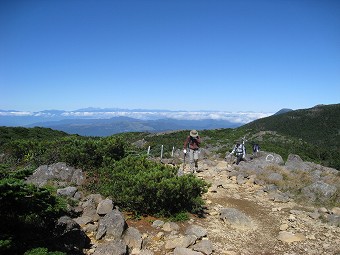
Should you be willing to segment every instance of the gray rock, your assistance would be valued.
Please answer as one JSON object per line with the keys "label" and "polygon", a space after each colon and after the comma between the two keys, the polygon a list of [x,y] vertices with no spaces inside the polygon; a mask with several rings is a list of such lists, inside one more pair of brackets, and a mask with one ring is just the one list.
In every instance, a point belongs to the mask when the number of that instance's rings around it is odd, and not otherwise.
{"label": "gray rock", "polygon": [[321,215],[319,215],[321,214],[316,211],[308,213],[308,216],[312,218],[312,219],[316,219],[315,220],[320,218]]}
{"label": "gray rock", "polygon": [[95,221],[98,221],[100,217],[99,216],[97,213],[97,207],[99,203],[103,200],[101,195],[99,194],[92,194],[88,196],[84,198],[84,199],[80,204],[80,205],[83,209],[83,216],[88,216],[92,218],[94,222]]}
{"label": "gray rock", "polygon": [[181,247],[177,247],[174,249],[174,253],[172,254],[177,255],[204,255],[203,253],[191,250],[191,249]]}
{"label": "gray rock", "polygon": [[236,180],[237,184],[241,185],[245,183],[247,181],[244,177],[243,175],[239,174],[238,176],[237,174],[237,179]]}
{"label": "gray rock", "polygon": [[263,191],[267,192],[271,192],[279,190],[278,189],[278,187],[274,184],[270,184],[265,186],[264,185]]}
{"label": "gray rock", "polygon": [[72,197],[74,196],[78,189],[75,187],[65,187],[67,188],[57,189],[57,195],[61,196]]}
{"label": "gray rock", "polygon": [[127,245],[125,244],[123,240],[114,240],[112,241],[100,244],[99,245],[96,249],[93,255],[127,255],[128,253]]}
{"label": "gray rock", "polygon": [[84,193],[80,191],[78,191],[74,194],[73,198],[77,200],[79,200],[83,199],[84,195]]}
{"label": "gray rock", "polygon": [[290,198],[289,197],[286,193],[282,193],[278,191],[271,191],[273,192],[269,192],[268,197],[271,200],[277,202],[285,203],[289,202]]}
{"label": "gray rock", "polygon": [[83,184],[85,180],[85,176],[83,174],[81,169],[75,169],[72,175],[70,182],[73,183],[78,184],[76,185],[81,185]]}
{"label": "gray rock", "polygon": [[196,225],[190,225],[186,230],[185,234],[188,235],[194,235],[198,238],[201,239],[203,237],[207,236],[207,230],[204,228],[200,226]]}
{"label": "gray rock", "polygon": [[90,240],[81,228],[79,224],[67,216],[62,216],[64,217],[59,218],[56,224],[55,231],[55,243],[58,248],[63,251],[66,251],[71,254],[82,252],[83,248],[88,248],[90,244]]}
{"label": "gray rock", "polygon": [[135,248],[139,250],[142,248],[142,236],[139,231],[139,230],[133,227],[128,227],[124,233],[123,235],[123,239],[130,249],[134,249]]}
{"label": "gray rock", "polygon": [[155,254],[151,251],[146,249],[142,249],[139,253],[139,255],[153,255]]}
{"label": "gray rock", "polygon": [[193,244],[194,244],[197,239],[197,237],[193,235],[187,235],[183,237],[180,237],[168,240],[165,244],[165,248],[166,250],[170,250],[175,248],[177,247],[181,247],[186,248]]}
{"label": "gray rock", "polygon": [[319,201],[324,202],[331,198],[335,193],[336,193],[337,189],[336,187],[328,184],[321,181],[318,181],[302,189],[302,193],[304,197],[305,197],[311,201],[314,201],[318,199]]}
{"label": "gray rock", "polygon": [[26,181],[27,183],[31,183],[37,186],[41,187],[45,185],[46,185],[47,181],[52,180],[64,181],[68,183],[73,183],[77,185],[81,185],[84,183],[85,179],[84,174],[83,176],[82,170],[67,166],[66,163],[59,162],[51,165],[43,165],[37,168],[32,175],[28,177]]}
{"label": "gray rock", "polygon": [[212,242],[209,240],[203,240],[199,242],[192,246],[192,249],[196,251],[201,252],[204,254],[209,255],[213,253],[214,249]]}
{"label": "gray rock", "polygon": [[328,223],[329,224],[333,226],[340,227],[340,217],[339,215],[331,214],[329,215],[328,216],[327,214],[326,219]]}
{"label": "gray rock", "polygon": [[254,226],[250,217],[249,217],[242,212],[234,208],[223,208],[221,209],[220,210],[220,219],[221,219],[228,224],[235,228],[246,229],[253,228]]}
{"label": "gray rock", "polygon": [[84,202],[89,201],[92,203],[94,203],[96,207],[103,199],[103,198],[101,194],[91,194],[89,195],[86,197],[85,196]]}
{"label": "gray rock", "polygon": [[311,169],[310,165],[306,164],[300,157],[300,156],[293,154],[289,154],[288,158],[285,164],[286,169],[291,170],[309,171],[311,170]]}
{"label": "gray rock", "polygon": [[97,213],[97,209],[96,208],[97,206],[95,201],[91,199],[88,199],[80,204],[83,209],[83,213],[82,216],[87,216],[91,218],[93,222],[94,221],[98,221],[100,217],[99,216]]}
{"label": "gray rock", "polygon": [[312,172],[311,175],[314,181],[315,182],[320,180],[321,178],[322,171],[320,170],[316,170]]}
{"label": "gray rock", "polygon": [[180,229],[179,225],[173,222],[166,222],[162,227],[163,230],[169,232],[174,231],[178,231]]}
{"label": "gray rock", "polygon": [[101,201],[100,201],[97,207],[97,210],[96,211],[98,215],[104,215],[112,211],[113,207],[113,203],[111,199],[105,199]]}
{"label": "gray rock", "polygon": [[105,236],[114,238],[116,240],[121,239],[122,237],[123,232],[127,229],[127,225],[125,220],[122,214],[119,210],[115,209],[109,213],[99,220],[99,224],[97,233],[95,238],[98,240]]}
{"label": "gray rock", "polygon": [[97,231],[98,227],[98,223],[96,221],[95,223],[91,223],[85,224],[87,225],[83,227],[83,230],[87,233],[93,233]]}
{"label": "gray rock", "polygon": [[152,227],[159,228],[163,226],[164,225],[164,221],[158,220],[156,220],[152,223]]}
{"label": "gray rock", "polygon": [[283,180],[283,176],[281,174],[277,173],[270,173],[267,178],[268,180],[272,182],[281,181]]}
{"label": "gray rock", "polygon": [[265,168],[266,166],[273,165],[283,165],[284,163],[283,159],[282,158],[279,154],[264,152],[266,151],[262,151],[259,155],[259,156],[248,162],[256,168]]}
{"label": "gray rock", "polygon": [[80,226],[84,226],[92,222],[93,222],[92,218],[87,216],[80,216],[82,217],[75,218],[74,221],[78,223]]}

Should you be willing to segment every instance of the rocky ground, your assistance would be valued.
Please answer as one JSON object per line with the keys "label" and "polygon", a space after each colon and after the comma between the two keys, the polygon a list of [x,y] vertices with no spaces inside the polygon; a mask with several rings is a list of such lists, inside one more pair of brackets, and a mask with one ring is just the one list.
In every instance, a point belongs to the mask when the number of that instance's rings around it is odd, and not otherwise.
{"label": "rocky ground", "polygon": [[[137,228],[147,240],[145,247],[156,255],[167,254],[205,254],[203,253],[191,253],[187,251],[174,253],[165,249],[166,242],[172,238],[182,236],[189,225],[195,225],[202,226],[208,233],[203,239],[210,240],[213,246],[213,254],[219,255],[278,254],[286,255],[301,254],[340,254],[340,228],[324,222],[319,218],[320,214],[329,212],[327,208],[302,207],[291,199],[283,201],[275,201],[269,192],[264,192],[263,186],[255,184],[250,179],[240,184],[236,176],[230,176],[230,172],[234,170],[236,166],[223,161],[205,163],[201,161],[200,170],[196,175],[212,184],[204,198],[206,202],[206,209],[202,218],[192,215],[189,222],[178,224],[180,228],[169,233],[163,229],[151,226],[154,219],[147,218],[137,221],[129,220],[128,224]],[[228,220],[220,218],[222,208],[233,208],[246,217],[245,223],[241,220],[232,218]]]}
{"label": "rocky ground", "polygon": [[[70,250],[82,251],[89,255],[230,255],[295,255],[299,254],[330,255],[340,255],[340,227],[339,188],[340,178],[339,171],[308,162],[304,162],[296,155],[290,155],[285,163],[279,155],[264,153],[258,157],[242,162],[237,166],[226,160],[208,158],[203,155],[199,162],[199,172],[194,174],[212,184],[203,198],[206,206],[202,215],[190,215],[190,220],[183,222],[173,222],[146,216],[136,220],[127,213],[120,212],[111,199],[102,197],[99,193],[85,196],[78,189],[85,179],[81,170],[72,168],[63,163],[39,167],[27,181],[40,186],[57,179],[58,185],[68,186],[57,190],[58,195],[67,196],[80,202],[72,209],[77,216],[73,218],[63,217],[59,223]],[[306,206],[298,202],[292,194],[280,190],[281,185],[299,185],[301,192],[308,201],[330,201],[335,198],[331,206],[323,207]],[[184,170],[184,174],[191,174],[187,166]],[[184,169],[180,163],[175,166]],[[77,187],[66,185],[76,183]]]}

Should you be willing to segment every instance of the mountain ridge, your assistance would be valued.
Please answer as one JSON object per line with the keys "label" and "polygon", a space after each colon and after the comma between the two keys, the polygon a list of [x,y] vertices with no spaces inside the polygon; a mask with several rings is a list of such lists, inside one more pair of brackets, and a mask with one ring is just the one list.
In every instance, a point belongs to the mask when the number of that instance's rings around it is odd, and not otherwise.
{"label": "mountain ridge", "polygon": [[285,112],[285,113],[270,116],[253,121],[244,125],[244,128],[252,129],[258,131],[264,131],[266,130],[277,131],[283,134],[301,138],[314,144],[332,144],[332,146],[340,147],[340,104],[333,104],[331,105],[318,105],[311,108]]}
{"label": "mountain ridge", "polygon": [[[138,131],[153,131],[151,132],[191,128],[195,128],[196,125],[202,129],[209,128],[230,128],[237,127],[256,119],[270,115],[266,113],[242,112],[237,113],[221,111],[183,111],[155,110],[133,109],[133,110],[114,108],[107,108],[103,109],[90,107],[81,109],[74,111],[50,110],[46,110],[38,112],[6,111],[0,110],[0,126],[17,126],[30,127],[37,126],[54,128],[74,134],[76,133],[89,136],[107,136],[121,132]],[[125,121],[120,123],[120,127],[115,128],[114,126],[108,128],[106,124],[114,118],[118,119],[124,117],[130,118],[130,123],[125,119],[119,119]],[[99,125],[101,123],[106,123],[105,127],[106,131],[102,132]],[[88,129],[91,124],[93,130],[89,133],[85,133],[84,128]],[[86,121],[86,127],[79,126]],[[131,126],[134,121],[137,126]],[[75,126],[78,126],[79,130],[75,130]],[[61,125],[66,122],[66,126]]]}
{"label": "mountain ridge", "polygon": [[126,132],[162,132],[166,131],[190,129],[195,128],[199,130],[205,129],[226,128],[233,128],[238,127],[242,124],[233,123],[226,120],[215,120],[211,119],[193,120],[179,120],[167,118],[168,119],[148,120],[141,120],[133,118],[120,116],[108,119],[76,119],[78,120],[70,119],[62,120],[54,122],[45,122],[29,125],[26,127],[33,127],[37,126],[55,129],[71,134],[76,134],[86,136],[109,136],[115,134]]}

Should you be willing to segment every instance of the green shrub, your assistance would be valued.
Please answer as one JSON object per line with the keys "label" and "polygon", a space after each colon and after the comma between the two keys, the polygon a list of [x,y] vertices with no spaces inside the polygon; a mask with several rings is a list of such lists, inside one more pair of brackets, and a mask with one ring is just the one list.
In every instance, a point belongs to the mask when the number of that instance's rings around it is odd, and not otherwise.
{"label": "green shrub", "polygon": [[190,219],[188,213],[186,212],[180,212],[178,213],[177,213],[173,215],[169,218],[170,221],[175,222],[182,222],[186,221]]}
{"label": "green shrub", "polygon": [[14,164],[39,166],[45,164],[50,164],[58,162],[64,162],[72,166],[83,168],[84,170],[97,168],[102,166],[103,162],[118,160],[125,156],[125,149],[126,145],[121,138],[110,137],[98,139],[72,136],[67,136],[56,139],[48,140],[20,139],[8,142],[9,143],[4,144],[2,149],[5,153],[7,162]]}
{"label": "green shrub", "polygon": [[66,210],[66,205],[64,200],[51,194],[49,190],[26,184],[22,179],[15,178],[24,176],[25,174],[16,174],[11,171],[6,172],[2,169],[4,178],[0,180],[0,199],[1,203],[0,212],[0,221],[3,223],[0,231],[0,250],[8,254],[21,254],[29,248],[44,245],[44,247],[49,240],[52,244],[52,232],[54,228],[55,222],[60,216],[65,214]]}
{"label": "green shrub", "polygon": [[40,248],[35,248],[24,253],[24,255],[66,255],[66,253],[60,252],[56,251],[58,252],[49,252],[47,248],[43,248],[39,247]]}
{"label": "green shrub", "polygon": [[207,189],[207,185],[203,180],[199,179],[192,175],[177,176],[178,169],[150,161],[145,157],[135,157],[129,156],[117,162],[113,166],[102,168],[99,172],[99,181],[98,186],[99,192],[112,198],[114,202],[124,209],[132,211],[138,214],[159,214],[167,216],[184,211],[194,212],[198,212],[203,204],[201,196]]}
{"label": "green shrub", "polygon": [[0,238],[3,238],[2,240],[0,239],[0,254],[2,254],[6,251],[7,251],[11,248],[12,244],[12,240],[10,238],[8,239],[4,239],[7,237],[3,236],[1,237],[0,235]]}

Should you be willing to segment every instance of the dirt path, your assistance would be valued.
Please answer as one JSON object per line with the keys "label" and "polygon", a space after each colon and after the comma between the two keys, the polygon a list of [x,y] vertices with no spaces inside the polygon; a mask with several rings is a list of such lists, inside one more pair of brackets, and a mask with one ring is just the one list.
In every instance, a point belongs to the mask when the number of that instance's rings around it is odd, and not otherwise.
{"label": "dirt path", "polygon": [[[340,255],[340,229],[312,219],[308,215],[308,210],[311,211],[311,207],[302,209],[293,201],[282,203],[273,202],[268,198],[267,194],[262,191],[263,187],[255,185],[240,185],[236,184],[235,180],[229,180],[223,187],[213,184],[222,179],[228,179],[222,171],[218,175],[208,167],[205,171],[197,174],[198,177],[204,179],[212,184],[212,188],[204,196],[206,203],[206,209],[203,217],[192,216],[189,222],[179,224],[181,228],[179,232],[183,233],[189,224],[194,224],[199,225],[206,229],[208,233],[207,237],[214,245],[214,249],[213,255],[253,255],[257,254],[268,255],[286,255],[309,254]],[[174,254],[164,250],[164,236],[160,235],[161,230],[151,227],[152,219],[144,221],[132,221],[128,222],[129,226],[133,226],[139,229],[141,233],[146,233],[150,237],[147,246],[155,255]],[[219,212],[220,208],[234,208],[246,214],[252,221],[252,227],[248,229],[239,229],[226,224],[220,219]],[[292,233],[298,233],[304,236],[304,240],[293,242],[283,242],[277,239],[283,225],[286,225],[286,230]],[[292,210],[296,211],[294,216]]]}

